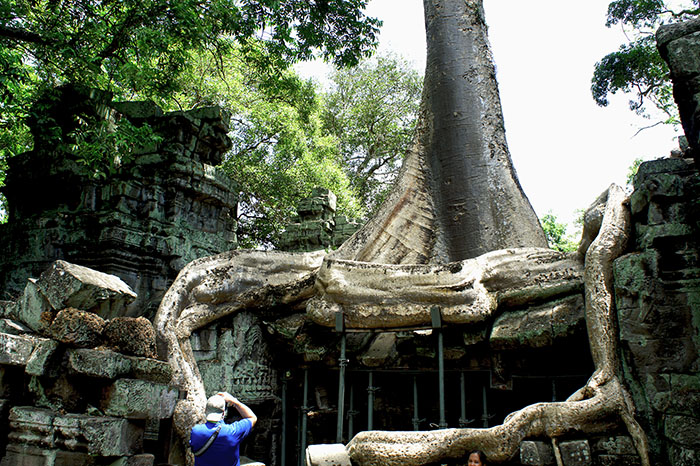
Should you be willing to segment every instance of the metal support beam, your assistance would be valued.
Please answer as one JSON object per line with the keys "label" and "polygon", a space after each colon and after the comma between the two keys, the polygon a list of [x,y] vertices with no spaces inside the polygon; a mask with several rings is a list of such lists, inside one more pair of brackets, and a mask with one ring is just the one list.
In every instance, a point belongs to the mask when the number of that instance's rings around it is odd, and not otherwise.
{"label": "metal support beam", "polygon": [[357,414],[360,414],[354,408],[354,385],[350,383],[349,404],[349,409],[347,414],[348,416],[348,439],[350,439],[354,436],[355,432],[354,427],[354,419]]}
{"label": "metal support beam", "polygon": [[335,330],[341,334],[341,346],[339,362],[339,373],[337,411],[337,420],[336,443],[342,443],[343,433],[345,394],[345,375],[347,363],[346,354],[346,337],[344,321],[344,316],[342,312],[337,312],[335,316]]}
{"label": "metal support beam", "polygon": [[460,409],[461,407],[460,414],[459,425],[463,428],[467,426],[469,422],[466,418],[466,387],[465,376],[464,372],[460,372]]}
{"label": "metal support beam", "polygon": [[306,453],[305,451],[307,446],[307,419],[310,408],[308,405],[308,368],[304,368],[304,373],[303,397],[302,401],[303,403],[301,409],[302,413],[301,420],[301,450],[299,456],[299,466],[304,466]]}
{"label": "metal support beam", "polygon": [[439,307],[435,306],[431,308],[431,316],[432,326],[438,337],[438,356],[439,378],[439,413],[440,417],[439,424],[439,428],[446,428],[447,426],[445,415],[445,381],[444,358],[443,338],[441,312]]}
{"label": "metal support beam", "polygon": [[414,431],[420,430],[420,423],[426,419],[419,418],[419,400],[418,391],[417,376],[413,376],[413,388],[414,410],[414,416],[412,420]]}
{"label": "metal support beam", "polygon": [[373,424],[374,404],[375,392],[378,388],[373,385],[373,372],[369,370],[367,391],[368,393],[368,425],[367,430],[373,430]]}
{"label": "metal support beam", "polygon": [[287,432],[286,417],[287,419],[287,400],[288,378],[286,373],[282,381],[281,408],[281,429],[280,452],[280,466],[286,466],[286,454]]}
{"label": "metal support beam", "polygon": [[482,388],[482,419],[484,429],[489,427],[488,403],[487,405],[487,389],[485,384]]}

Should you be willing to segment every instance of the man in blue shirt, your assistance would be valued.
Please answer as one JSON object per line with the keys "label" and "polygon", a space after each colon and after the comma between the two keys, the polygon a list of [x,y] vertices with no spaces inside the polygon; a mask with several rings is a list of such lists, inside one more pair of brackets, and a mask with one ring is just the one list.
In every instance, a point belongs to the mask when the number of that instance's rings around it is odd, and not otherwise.
{"label": "man in blue shirt", "polygon": [[[239,444],[250,432],[258,419],[250,408],[228,393],[220,392],[208,399],[205,412],[206,422],[194,426],[191,432],[190,445],[195,455],[195,466],[240,466]],[[224,419],[227,406],[234,406],[243,419],[230,424],[225,423]],[[208,442],[208,447],[204,448]]]}

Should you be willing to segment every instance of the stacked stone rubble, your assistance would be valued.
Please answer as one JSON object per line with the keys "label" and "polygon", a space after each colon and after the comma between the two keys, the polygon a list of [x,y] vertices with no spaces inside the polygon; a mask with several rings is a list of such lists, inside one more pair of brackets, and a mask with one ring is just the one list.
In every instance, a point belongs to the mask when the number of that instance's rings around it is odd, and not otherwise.
{"label": "stacked stone rubble", "polygon": [[0,302],[0,425],[4,426],[0,434],[0,466],[116,465],[152,466],[162,448],[156,444],[168,443],[170,420],[180,392],[169,384],[172,376],[170,367],[166,362],[155,359],[155,333],[150,322],[143,318],[124,317],[126,306],[137,297],[126,284],[116,277],[58,260],[37,279],[29,280],[19,300]]}
{"label": "stacked stone rubble", "polygon": [[53,118],[64,124],[71,111],[101,113],[112,119],[126,118],[135,126],[150,124],[157,138],[150,146],[136,148],[133,160],[124,159],[106,176],[96,177],[67,152],[60,151],[41,132],[50,130],[37,123],[33,129],[36,150],[11,158],[4,191],[9,207],[9,223],[0,226],[0,299],[12,299],[21,292],[28,277],[36,276],[55,260],[61,259],[119,276],[137,292],[139,297],[129,308],[129,315],[153,315],[162,295],[182,267],[193,259],[236,248],[236,227],[237,185],[216,166],[230,146],[226,118],[219,108],[205,108],[184,112],[164,113],[152,103],[142,102],[113,103],[103,94],[66,89]]}
{"label": "stacked stone rubble", "polygon": [[336,215],[336,197],[334,193],[324,188],[314,188],[310,197],[301,200],[297,207],[298,216],[295,222],[287,226],[279,241],[279,248],[288,251],[310,251],[339,246],[360,228],[359,224],[343,215]]}

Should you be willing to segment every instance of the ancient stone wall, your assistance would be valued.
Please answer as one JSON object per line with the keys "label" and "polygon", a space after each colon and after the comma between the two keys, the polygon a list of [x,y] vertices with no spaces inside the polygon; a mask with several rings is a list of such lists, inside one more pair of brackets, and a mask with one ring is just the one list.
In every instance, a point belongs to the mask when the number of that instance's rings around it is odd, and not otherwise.
{"label": "ancient stone wall", "polygon": [[626,379],[651,442],[653,455],[660,464],[687,466],[700,464],[700,197],[700,177],[692,159],[663,159],[642,163],[636,176],[630,205],[634,222],[635,252],[619,258],[615,263],[616,298]]}
{"label": "ancient stone wall", "polygon": [[14,298],[24,289],[27,278],[36,276],[55,260],[61,259],[119,276],[138,294],[138,299],[129,307],[128,314],[152,317],[162,296],[180,269],[193,259],[237,248],[236,229],[237,185],[217,167],[229,146],[226,118],[218,108],[205,108],[184,112],[164,113],[152,103],[142,102],[111,103],[103,94],[85,92],[71,88],[63,90],[62,100],[46,113],[60,123],[70,118],[71,112],[101,111],[111,118],[127,118],[135,125],[149,124],[162,140],[157,144],[136,149],[134,159],[117,166],[114,173],[97,178],[68,153],[59,151],[42,132],[50,130],[38,124],[34,127],[36,146],[34,150],[11,159],[4,192],[9,206],[9,223],[0,226],[0,299]]}

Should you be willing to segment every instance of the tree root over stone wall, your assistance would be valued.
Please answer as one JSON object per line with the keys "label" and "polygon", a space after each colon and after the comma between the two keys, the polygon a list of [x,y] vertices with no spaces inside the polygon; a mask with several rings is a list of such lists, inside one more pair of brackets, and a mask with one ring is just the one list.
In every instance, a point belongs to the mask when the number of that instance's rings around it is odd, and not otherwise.
{"label": "tree root over stone wall", "polygon": [[[558,292],[570,293],[581,282],[580,263],[568,256],[554,257],[555,252],[534,248],[521,249],[496,251],[477,258],[446,265],[406,265],[372,264],[324,258],[324,253],[294,253],[249,251],[234,251],[194,261],[183,270],[163,299],[155,320],[162,355],[166,353],[174,371],[173,383],[187,391],[187,398],[179,402],[175,411],[175,427],[190,465],[193,459],[187,447],[190,428],[202,419],[206,394],[189,340],[192,332],[241,309],[272,307],[279,304],[298,305],[308,301],[307,310],[311,319],[322,325],[332,325],[325,311],[344,312],[349,322],[362,321],[371,327],[400,325],[405,315],[387,315],[396,312],[406,313],[397,302],[408,301],[410,314],[428,320],[430,306],[438,305],[453,313],[456,322],[488,319],[492,316],[504,296],[511,300],[533,298],[536,290],[551,298]],[[607,196],[601,197],[589,212],[603,212],[598,234],[584,231],[585,243],[590,245],[585,253],[583,277],[586,300],[585,312],[595,372],[586,385],[564,402],[535,404],[510,415],[502,425],[486,429],[448,429],[425,432],[362,432],[352,439],[346,450],[353,463],[362,466],[386,464],[416,466],[451,458],[460,458],[471,449],[480,448],[494,461],[504,461],[516,455],[522,439],[545,436],[555,439],[574,432],[589,434],[608,431],[623,422],[628,428],[645,466],[649,465],[646,436],[634,418],[634,407],[619,378],[620,370],[617,348],[617,330],[613,301],[612,261],[624,251],[629,234],[630,223],[625,194],[621,188],[612,185]],[[390,300],[399,300],[390,307],[377,300],[377,286],[396,280],[403,285],[384,292]],[[382,273],[385,281],[359,278],[372,273]],[[323,459],[306,451],[312,465]],[[401,290],[413,290],[411,295],[403,295]],[[424,284],[418,288],[412,279]],[[358,266],[364,273],[355,273]]]}
{"label": "tree root over stone wall", "polygon": [[[614,307],[612,263],[625,249],[630,229],[630,217],[627,205],[627,198],[622,189],[614,185],[608,189],[605,211],[599,233],[586,252],[584,277],[586,304],[585,313],[592,355],[596,370],[586,385],[575,393],[566,402],[537,403],[509,415],[501,425],[485,429],[447,429],[424,432],[398,432],[372,431],[359,433],[347,444],[347,453],[354,464],[369,466],[390,464],[394,466],[416,466],[441,461],[451,458],[460,459],[474,449],[480,449],[494,462],[506,461],[515,456],[523,439],[535,437],[548,437],[554,440],[564,435],[572,433],[594,434],[609,431],[621,422],[625,424],[634,442],[643,466],[650,466],[646,435],[634,417],[634,405],[620,379],[621,371],[617,346],[618,336]],[[312,464],[317,463],[312,454],[308,455]]]}

